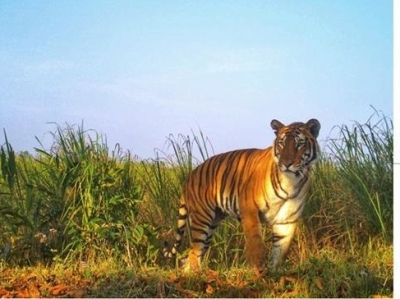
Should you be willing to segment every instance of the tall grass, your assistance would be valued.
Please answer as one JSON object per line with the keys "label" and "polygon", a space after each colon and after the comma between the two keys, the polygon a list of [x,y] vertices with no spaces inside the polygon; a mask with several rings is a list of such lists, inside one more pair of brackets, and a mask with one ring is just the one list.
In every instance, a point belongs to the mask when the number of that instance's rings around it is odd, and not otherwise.
{"label": "tall grass", "polygon": [[[194,168],[214,153],[211,144],[201,131],[197,134],[169,136],[164,150],[157,150],[154,159],[139,161],[117,146],[109,148],[105,137],[80,126],[67,125],[63,127],[58,125],[52,134],[53,143],[50,149],[45,149],[40,143],[34,154],[15,153],[4,132],[5,142],[0,151],[1,172],[0,181],[0,258],[11,264],[22,264],[40,262],[51,262],[57,259],[75,261],[94,261],[99,258],[114,256],[128,266],[144,267],[164,264],[158,253],[165,239],[172,238],[177,219],[178,203],[183,182]],[[338,127],[338,136],[327,141],[325,145],[326,151],[322,159],[313,169],[313,185],[305,208],[303,224],[294,243],[289,259],[294,264],[301,262],[326,247],[356,253],[358,249],[375,237],[382,238],[390,243],[393,230],[393,178],[392,173],[393,129],[391,120],[377,113],[364,124],[356,123],[352,126],[345,125]],[[244,239],[240,223],[228,220],[223,222],[215,234],[213,243],[204,262],[215,268],[241,267],[244,263]],[[185,238],[183,248],[187,247],[189,238]]]}
{"label": "tall grass", "polygon": [[371,232],[374,233],[390,234],[391,228],[393,224],[393,148],[393,125],[392,121],[384,117],[380,118],[377,122],[373,123],[373,116],[364,125],[357,122],[351,127],[345,126],[340,127],[341,137],[339,140],[332,140],[330,146],[330,150],[334,152],[332,158],[337,164],[337,168],[341,183],[349,189],[351,193],[351,197],[355,199],[365,216]]}

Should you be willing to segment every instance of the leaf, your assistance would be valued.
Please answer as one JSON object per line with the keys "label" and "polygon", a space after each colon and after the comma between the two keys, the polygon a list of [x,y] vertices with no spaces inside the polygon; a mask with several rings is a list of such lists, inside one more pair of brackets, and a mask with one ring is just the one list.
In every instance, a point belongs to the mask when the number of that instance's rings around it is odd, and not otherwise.
{"label": "leaf", "polygon": [[214,289],[211,284],[207,283],[206,282],[205,289],[205,293],[210,296],[213,294],[215,290]]}
{"label": "leaf", "polygon": [[40,291],[39,290],[36,284],[34,283],[29,283],[28,286],[29,297],[33,298],[37,298],[41,297]]}
{"label": "leaf", "polygon": [[9,291],[8,291],[3,287],[1,288],[0,289],[0,298],[7,298],[12,297]]}
{"label": "leaf", "polygon": [[68,287],[68,286],[61,284],[59,284],[50,289],[49,291],[52,296],[56,296],[65,295],[67,293]]}
{"label": "leaf", "polygon": [[318,289],[322,291],[323,290],[324,290],[322,279],[320,277],[316,277],[314,280],[314,282]]}
{"label": "leaf", "polygon": [[79,289],[73,290],[67,293],[68,295],[68,297],[77,298],[81,298],[87,293],[86,289],[80,288]]}
{"label": "leaf", "polygon": [[184,289],[180,283],[180,282],[176,283],[175,284],[175,289],[181,293],[182,295],[183,293],[183,297],[193,298],[197,298],[198,296],[195,292],[188,290]]}

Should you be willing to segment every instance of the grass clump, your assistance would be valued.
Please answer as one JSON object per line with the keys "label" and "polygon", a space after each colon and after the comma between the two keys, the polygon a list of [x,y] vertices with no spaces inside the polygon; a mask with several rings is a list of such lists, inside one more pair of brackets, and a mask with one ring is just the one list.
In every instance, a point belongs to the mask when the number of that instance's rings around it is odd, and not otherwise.
{"label": "grass clump", "polygon": [[333,140],[330,145],[330,150],[335,153],[332,157],[333,161],[337,163],[337,170],[342,184],[348,188],[350,193],[350,197],[355,200],[364,213],[368,227],[369,233],[378,234],[392,238],[391,231],[393,223],[393,136],[392,132],[393,128],[392,121],[386,118],[381,119],[374,124],[370,118],[364,125],[357,122],[351,128],[344,126],[340,127],[341,137],[339,140]]}
{"label": "grass clump", "polygon": [[138,205],[142,197],[142,189],[137,180],[133,162],[129,153],[123,153],[117,145],[111,152],[104,138],[94,132],[85,131],[83,127],[76,127],[67,125],[65,129],[58,126],[52,134],[54,142],[50,149],[36,148],[36,156],[24,155],[16,156],[10,144],[6,141],[6,146],[2,148],[2,159],[3,179],[0,183],[3,193],[0,205],[0,214],[4,219],[7,226],[2,229],[2,244],[9,244],[14,249],[10,252],[9,261],[16,264],[33,264],[38,261],[50,262],[55,258],[70,258],[87,261],[105,255],[126,253],[132,242],[141,242],[140,235],[145,228],[138,223]]}

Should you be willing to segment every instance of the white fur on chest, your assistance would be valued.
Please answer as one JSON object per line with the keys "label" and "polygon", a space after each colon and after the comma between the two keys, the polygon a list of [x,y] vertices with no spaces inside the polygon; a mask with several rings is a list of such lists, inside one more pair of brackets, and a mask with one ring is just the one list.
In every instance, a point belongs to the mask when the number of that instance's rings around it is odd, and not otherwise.
{"label": "white fur on chest", "polygon": [[271,184],[268,184],[266,188],[267,193],[264,193],[267,197],[258,200],[261,219],[272,225],[276,223],[286,223],[295,222],[300,218],[304,204],[305,195],[309,186],[303,186],[302,190],[299,193],[297,188],[295,187],[298,182],[299,178],[294,175],[282,177],[280,183],[280,188],[276,193]]}

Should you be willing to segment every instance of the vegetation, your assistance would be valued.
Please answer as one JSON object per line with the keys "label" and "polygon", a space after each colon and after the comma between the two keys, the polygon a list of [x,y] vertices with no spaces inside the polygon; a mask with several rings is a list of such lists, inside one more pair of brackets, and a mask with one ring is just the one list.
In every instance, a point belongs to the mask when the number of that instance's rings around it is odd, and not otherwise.
{"label": "vegetation", "polygon": [[[213,154],[211,143],[202,133],[168,138],[166,152],[158,150],[154,159],[141,160],[117,146],[109,148],[105,137],[81,126],[57,126],[52,135],[54,142],[50,149],[45,149],[40,143],[34,154],[15,153],[4,130],[4,142],[0,149],[0,273],[0,296],[33,297],[245,297],[354,297],[393,296],[393,126],[391,120],[376,112],[365,124],[356,123],[335,128],[338,136],[325,141],[323,157],[313,170],[313,186],[305,209],[303,222],[298,230],[287,260],[281,272],[258,277],[246,266],[244,254],[244,238],[239,223],[232,220],[224,221],[216,233],[212,245],[205,258],[203,272],[195,276],[182,274],[178,265],[161,257],[160,253],[165,239],[172,239],[176,223],[177,205],[182,183],[194,167]],[[186,237],[181,255],[185,255],[189,243]],[[265,226],[265,240],[270,238],[269,228]]]}

